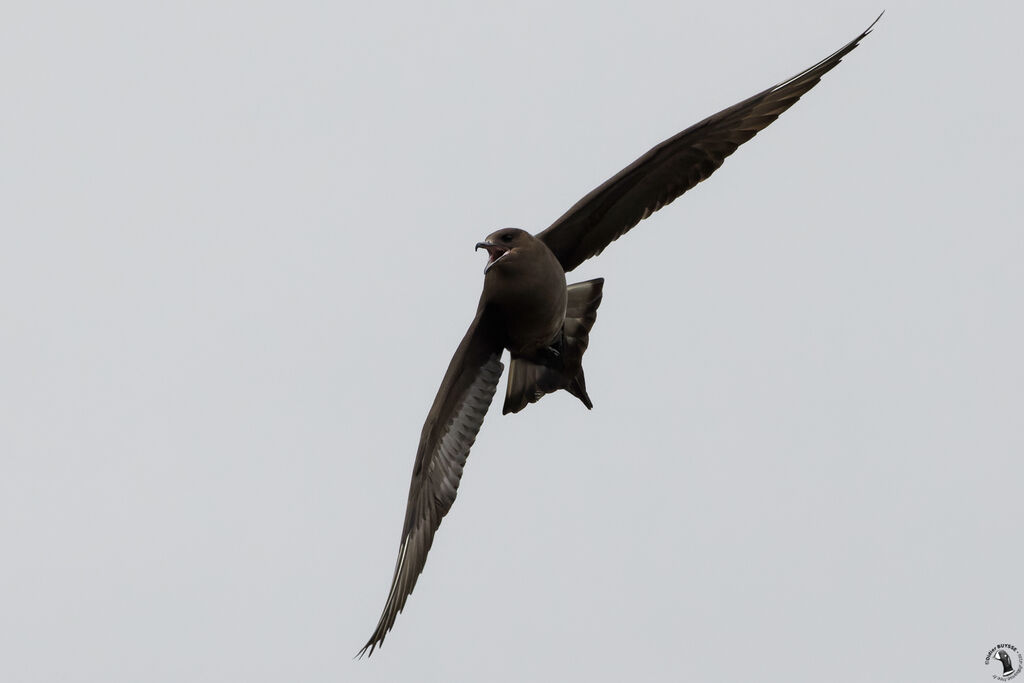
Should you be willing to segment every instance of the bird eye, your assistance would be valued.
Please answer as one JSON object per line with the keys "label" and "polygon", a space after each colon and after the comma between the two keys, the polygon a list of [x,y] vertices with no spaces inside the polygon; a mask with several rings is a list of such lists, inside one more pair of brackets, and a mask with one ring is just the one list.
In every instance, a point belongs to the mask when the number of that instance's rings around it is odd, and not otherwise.
{"label": "bird eye", "polygon": [[510,233],[505,234],[500,237],[502,241],[507,243],[511,242],[514,238],[514,235]]}

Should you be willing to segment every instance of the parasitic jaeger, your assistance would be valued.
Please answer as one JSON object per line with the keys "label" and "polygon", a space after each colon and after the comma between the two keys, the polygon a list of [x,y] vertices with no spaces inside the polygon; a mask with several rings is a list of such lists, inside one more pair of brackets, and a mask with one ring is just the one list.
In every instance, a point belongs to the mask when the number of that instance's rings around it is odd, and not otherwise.
{"label": "parasitic jaeger", "polygon": [[451,360],[425,422],[416,455],[396,567],[383,612],[374,631],[358,655],[370,654],[382,644],[421,574],[436,531],[453,504],[467,457],[495,392],[504,367],[500,359],[506,348],[511,357],[503,414],[518,412],[547,394],[564,388],[590,409],[592,404],[586,390],[582,359],[602,296],[603,278],[566,286],[565,274],[597,254],[630,229],[714,173],[737,148],[775,120],[832,69],[870,33],[881,15],[864,32],[825,59],[792,77],[711,116],[660,143],[576,203],[550,226],[535,235],[513,228],[497,230],[475,246],[487,251],[483,290],[474,319]]}

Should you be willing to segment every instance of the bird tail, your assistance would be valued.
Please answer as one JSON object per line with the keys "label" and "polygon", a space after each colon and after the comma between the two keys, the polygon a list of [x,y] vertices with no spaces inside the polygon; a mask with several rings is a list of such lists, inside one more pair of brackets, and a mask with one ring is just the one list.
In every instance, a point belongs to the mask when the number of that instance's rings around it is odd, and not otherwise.
{"label": "bird tail", "polygon": [[589,409],[593,407],[587,392],[581,358],[589,345],[589,333],[595,323],[597,311],[602,299],[603,277],[571,285],[567,289],[567,306],[558,361],[538,361],[515,357],[511,361],[503,414],[516,413],[545,395],[564,388],[577,398]]}

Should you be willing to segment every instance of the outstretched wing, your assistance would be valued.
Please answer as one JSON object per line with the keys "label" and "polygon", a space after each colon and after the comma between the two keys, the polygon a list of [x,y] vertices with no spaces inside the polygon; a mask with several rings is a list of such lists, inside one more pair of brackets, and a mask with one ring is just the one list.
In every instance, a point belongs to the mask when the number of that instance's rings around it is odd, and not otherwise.
{"label": "outstretched wing", "polygon": [[878,18],[862,34],[825,59],[793,77],[710,117],[659,144],[579,201],[549,227],[537,235],[556,255],[567,273],[587,259],[598,254],[613,241],[647,217],[707,178],[742,144],[766,127],[815,85],[825,73],[832,69],[870,33]]}
{"label": "outstretched wing", "polygon": [[382,615],[371,637],[357,655],[370,654],[382,643],[413,590],[424,565],[436,531],[453,503],[470,449],[482,424],[504,367],[500,360],[502,349],[486,320],[486,309],[482,306],[454,355],[423,427],[412,477],[404,526],[393,580]]}

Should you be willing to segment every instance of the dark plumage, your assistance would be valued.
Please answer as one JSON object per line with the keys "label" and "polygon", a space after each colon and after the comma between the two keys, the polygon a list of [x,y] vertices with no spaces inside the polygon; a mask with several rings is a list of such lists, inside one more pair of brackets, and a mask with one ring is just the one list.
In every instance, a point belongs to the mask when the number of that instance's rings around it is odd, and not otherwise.
{"label": "dark plumage", "polygon": [[575,204],[552,225],[535,236],[522,230],[505,229],[494,232],[476,247],[488,251],[483,290],[475,317],[452,359],[424,424],[415,462],[399,552],[391,588],[377,627],[359,655],[370,654],[381,645],[413,590],[440,522],[453,504],[467,457],[495,392],[503,367],[500,358],[506,348],[511,354],[511,365],[503,413],[517,412],[546,394],[565,388],[589,409],[592,405],[585,386],[582,359],[602,296],[603,279],[566,286],[565,275],[644,219],[711,175],[737,147],[766,127],[810,89],[870,32],[873,25],[833,54],[798,75],[717,113],[659,144]]}
{"label": "dark plumage", "polygon": [[1001,649],[996,653],[996,659],[1001,663],[1003,668],[1002,675],[1005,676],[1014,672],[1011,658],[1005,650]]}

